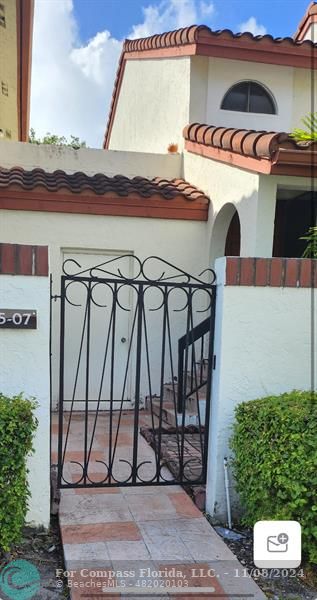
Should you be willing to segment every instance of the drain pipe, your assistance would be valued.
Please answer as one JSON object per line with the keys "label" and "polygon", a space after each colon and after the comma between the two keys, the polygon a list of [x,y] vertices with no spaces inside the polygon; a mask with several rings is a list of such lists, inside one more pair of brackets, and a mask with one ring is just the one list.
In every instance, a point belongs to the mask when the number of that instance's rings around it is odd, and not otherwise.
{"label": "drain pipe", "polygon": [[227,513],[228,528],[231,530],[232,528],[232,519],[231,514],[230,495],[229,487],[228,468],[228,461],[227,457],[224,457],[223,465],[224,467],[224,473],[225,491],[226,495]]}

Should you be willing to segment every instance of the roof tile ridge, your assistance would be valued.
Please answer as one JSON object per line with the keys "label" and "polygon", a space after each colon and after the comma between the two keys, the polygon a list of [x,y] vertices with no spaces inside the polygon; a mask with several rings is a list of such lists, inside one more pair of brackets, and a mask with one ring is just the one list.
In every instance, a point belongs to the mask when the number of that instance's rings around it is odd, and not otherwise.
{"label": "roof tile ridge", "polygon": [[244,131],[246,130],[244,129],[240,129],[228,127],[222,138],[222,149],[232,151],[234,138],[239,132]]}
{"label": "roof tile ridge", "polygon": [[288,132],[281,132],[261,130],[240,129],[231,127],[195,123],[187,124],[183,131],[184,138],[189,141],[243,154],[256,157],[271,157],[277,149],[282,148],[287,149],[292,148],[300,150],[305,149],[309,149],[313,151],[317,148],[317,142],[312,142],[298,143]]}
{"label": "roof tile ridge", "polygon": [[[269,33],[262,35],[255,35],[248,31],[235,33],[228,28],[213,30],[208,26],[203,24],[198,25],[193,25],[141,38],[131,39],[125,39],[123,46],[123,53],[127,53],[140,50],[147,50],[198,43],[208,37],[228,37],[232,39],[247,39],[251,41],[255,41],[260,44],[264,44],[268,42],[279,44],[286,43],[290,45],[300,45],[304,44],[316,46],[311,40],[297,40],[295,36],[275,37]],[[317,6],[314,2],[312,6]]]}
{"label": "roof tile ridge", "polygon": [[[301,20],[299,21],[298,26],[295,33],[294,32],[293,39],[296,41],[301,41],[296,39],[300,36],[304,27],[310,16],[317,14],[317,2],[313,0],[312,1],[307,8],[307,9]],[[301,40],[304,41],[308,41],[306,40]]]}
{"label": "roof tile ridge", "polygon": [[278,150],[280,148],[280,144],[289,138],[289,134],[284,132],[273,132],[267,131],[262,133],[261,137],[256,141],[255,146],[255,153],[257,157],[263,157],[272,158]]}
{"label": "roof tile ridge", "polygon": [[[195,43],[198,41],[199,33],[204,30],[212,34],[212,30],[207,25],[201,24],[195,24],[161,33],[155,34],[145,37],[133,39],[126,38],[123,44],[123,52],[132,52],[136,50],[145,50],[154,49],[160,47],[168,47]],[[156,43],[160,40],[160,44]]]}

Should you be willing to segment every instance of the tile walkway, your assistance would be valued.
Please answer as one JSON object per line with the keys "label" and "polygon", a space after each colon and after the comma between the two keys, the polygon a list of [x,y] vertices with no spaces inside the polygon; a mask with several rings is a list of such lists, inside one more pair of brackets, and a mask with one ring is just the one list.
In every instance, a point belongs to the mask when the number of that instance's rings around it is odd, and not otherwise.
{"label": "tile walkway", "polygon": [[[183,599],[216,598],[239,600],[250,599],[263,600],[265,596],[251,578],[243,577],[243,568],[181,487],[166,486],[71,489],[62,490],[59,517],[65,563],[72,600],[111,598],[132,598],[136,599],[157,598],[179,598]],[[81,467],[70,460],[81,462],[83,457],[82,445],[83,419],[75,415],[70,433],[65,463],[65,477],[74,483],[80,479]],[[89,473],[91,480],[100,482],[105,476],[102,465],[95,460],[106,460],[107,440],[105,423],[98,423],[91,458]],[[125,414],[121,425],[118,447],[118,458],[128,457],[131,448],[132,434],[131,415]],[[139,452],[143,459],[153,460],[153,452],[143,437],[139,435]],[[57,416],[53,415],[52,463],[57,463]],[[124,465],[118,463],[118,473],[122,474]],[[151,465],[145,465],[145,472],[149,472]],[[140,423],[146,425],[146,414]]]}

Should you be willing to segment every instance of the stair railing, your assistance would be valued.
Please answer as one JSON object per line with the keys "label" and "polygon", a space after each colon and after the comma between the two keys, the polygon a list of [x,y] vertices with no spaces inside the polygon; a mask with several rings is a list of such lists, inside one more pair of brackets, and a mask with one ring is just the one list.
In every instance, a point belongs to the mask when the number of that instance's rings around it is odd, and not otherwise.
{"label": "stair railing", "polygon": [[[177,403],[177,409],[178,413],[182,413],[184,409],[184,405],[187,399],[195,394],[197,395],[199,390],[208,383],[208,373],[210,368],[209,359],[204,356],[206,349],[208,354],[208,343],[206,343],[205,336],[210,333],[210,318],[207,318],[185,334],[178,341],[178,380]],[[200,340],[200,346],[198,352],[198,361],[196,354],[194,344]],[[183,363],[188,362],[189,348],[191,347],[191,354],[190,365]],[[207,366],[207,376],[204,375],[204,367]],[[187,377],[190,373],[189,384],[187,386]],[[186,353],[186,361],[183,360]],[[186,382],[184,380],[185,376]]]}

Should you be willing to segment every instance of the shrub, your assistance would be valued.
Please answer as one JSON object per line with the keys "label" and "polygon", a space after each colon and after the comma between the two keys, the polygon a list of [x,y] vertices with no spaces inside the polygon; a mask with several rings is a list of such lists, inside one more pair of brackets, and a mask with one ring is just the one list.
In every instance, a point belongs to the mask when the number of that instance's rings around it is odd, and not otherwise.
{"label": "shrub", "polygon": [[30,494],[27,479],[28,470],[26,465],[27,457],[32,451],[32,439],[38,423],[34,415],[34,410],[36,406],[34,399],[29,400],[20,395],[12,397],[7,397],[0,393],[0,525],[0,548],[4,551],[8,551],[13,544],[19,541],[26,514],[28,498]]}
{"label": "shrub", "polygon": [[234,453],[233,462],[233,469],[244,515],[242,520],[244,524],[252,527],[257,520],[298,520],[302,526],[303,552],[311,563],[317,563],[317,393],[294,391],[275,397],[270,397],[243,403],[237,406],[231,446]]}

